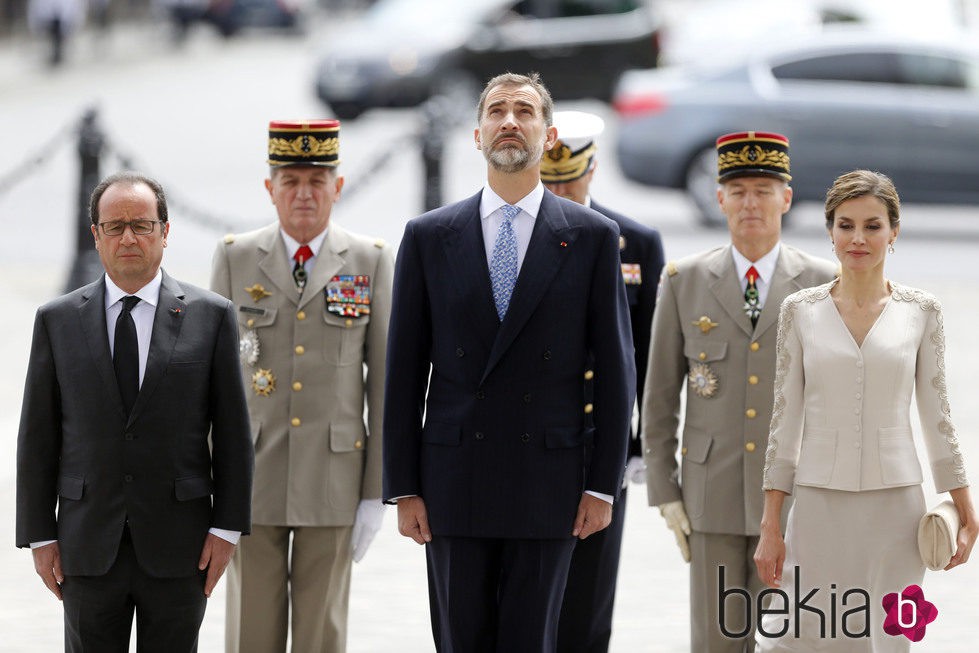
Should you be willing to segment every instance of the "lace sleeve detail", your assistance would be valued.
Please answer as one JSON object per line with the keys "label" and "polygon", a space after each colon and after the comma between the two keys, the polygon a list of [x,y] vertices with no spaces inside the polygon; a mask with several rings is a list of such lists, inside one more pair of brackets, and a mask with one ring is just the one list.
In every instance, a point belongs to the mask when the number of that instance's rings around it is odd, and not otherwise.
{"label": "lace sleeve detail", "polygon": [[774,386],[774,401],[763,474],[763,490],[774,489],[775,482],[771,474],[778,450],[778,438],[776,434],[782,423],[786,406],[786,401],[784,389],[786,377],[792,364],[792,357],[785,340],[793,327],[798,305],[804,302],[813,303],[828,296],[832,283],[800,291],[789,296],[782,302],[777,329],[776,364]]}
{"label": "lace sleeve detail", "polygon": [[930,293],[918,289],[900,286],[892,283],[893,289],[892,296],[897,300],[915,303],[924,311],[934,312],[935,328],[926,336],[934,348],[935,362],[935,374],[931,380],[931,385],[937,394],[938,402],[938,419],[937,430],[942,436],[951,454],[951,471],[960,488],[968,485],[964,462],[955,428],[951,418],[946,381],[945,358],[945,339],[942,307],[940,301]]}

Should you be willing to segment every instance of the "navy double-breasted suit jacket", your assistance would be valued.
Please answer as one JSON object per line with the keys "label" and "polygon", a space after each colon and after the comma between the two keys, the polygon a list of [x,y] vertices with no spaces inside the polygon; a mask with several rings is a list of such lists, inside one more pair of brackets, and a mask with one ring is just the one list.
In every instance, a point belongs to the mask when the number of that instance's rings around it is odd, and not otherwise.
{"label": "navy double-breasted suit jacket", "polygon": [[237,325],[233,304],[218,295],[175,280],[164,271],[143,380],[131,413],[126,415],[117,384],[107,338],[104,278],[41,306],[36,317],[18,438],[16,543],[23,548],[34,542],[57,539],[65,575],[103,575],[114,562],[127,521],[140,567],[155,577],[177,577],[194,575],[209,527],[249,532],[253,454],[247,409],[239,367]]}
{"label": "navy double-breasted suit jacket", "polygon": [[[388,349],[384,430],[384,498],[418,495],[424,499],[433,534],[447,536],[538,538],[569,537],[583,490],[617,495],[623,473],[635,387],[635,367],[629,315],[619,256],[619,231],[615,223],[597,213],[546,191],[506,315],[500,323],[494,306],[479,213],[480,193],[458,203],[437,209],[408,222],[397,259]],[[589,355],[594,357],[594,400],[586,405],[583,381]],[[586,426],[588,413],[594,417],[594,427]]]}

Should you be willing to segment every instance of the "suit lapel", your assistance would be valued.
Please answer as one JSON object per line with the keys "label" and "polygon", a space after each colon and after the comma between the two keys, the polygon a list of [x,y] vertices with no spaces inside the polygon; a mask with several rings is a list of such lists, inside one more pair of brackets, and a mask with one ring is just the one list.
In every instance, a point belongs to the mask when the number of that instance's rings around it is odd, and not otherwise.
{"label": "suit lapel", "polygon": [[123,402],[119,391],[108,343],[105,309],[105,281],[103,275],[98,281],[90,285],[83,294],[79,309],[81,328],[93,360],[93,364],[106,391],[106,396],[113,397],[120,414],[125,418]]}
{"label": "suit lapel", "polygon": [[140,390],[134,405],[130,421],[139,414],[165,373],[183,322],[185,318],[186,304],[183,299],[184,294],[178,283],[164,271],[156,309],[146,366]]}
{"label": "suit lapel", "polygon": [[258,267],[286,298],[298,305],[300,298],[292,273],[292,267],[286,256],[286,249],[280,233],[278,223],[267,227],[258,245],[259,253]]}
{"label": "suit lapel", "polygon": [[461,203],[456,212],[442,225],[437,228],[451,273],[446,281],[450,283],[458,299],[457,305],[466,306],[465,315],[487,348],[491,347],[497,332],[499,322],[494,303],[479,212],[480,192]]}
{"label": "suit lapel", "polygon": [[483,376],[484,380],[515,339],[539,303],[544,294],[573,248],[578,232],[577,228],[570,227],[558,201],[551,193],[545,191],[541,206],[507,311],[497,333]]}
{"label": "suit lapel", "polygon": [[797,278],[802,273],[802,266],[801,262],[794,252],[782,244],[771,285],[764,306],[757,323],[755,331],[756,337],[760,337],[767,329],[776,324],[781,304],[784,298],[802,288]]}
{"label": "suit lapel", "polygon": [[729,316],[750,338],[754,330],[748,317],[744,311],[744,293],[741,288],[731,250],[731,244],[716,252],[708,267],[714,278],[710,283],[710,289],[715,298]]}
{"label": "suit lapel", "polygon": [[312,271],[299,301],[299,309],[304,306],[324,288],[332,277],[336,275],[343,267],[345,260],[342,255],[347,250],[349,243],[349,235],[336,224],[331,224],[319,253],[316,257]]}

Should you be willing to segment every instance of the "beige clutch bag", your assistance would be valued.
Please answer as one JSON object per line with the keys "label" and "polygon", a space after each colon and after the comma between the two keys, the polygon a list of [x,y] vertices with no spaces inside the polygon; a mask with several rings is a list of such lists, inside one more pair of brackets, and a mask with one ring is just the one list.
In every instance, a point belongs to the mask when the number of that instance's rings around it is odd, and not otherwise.
{"label": "beige clutch bag", "polygon": [[959,515],[952,501],[946,500],[935,506],[923,516],[919,523],[917,538],[920,556],[926,567],[931,570],[939,570],[948,565],[957,548],[957,536],[960,526]]}

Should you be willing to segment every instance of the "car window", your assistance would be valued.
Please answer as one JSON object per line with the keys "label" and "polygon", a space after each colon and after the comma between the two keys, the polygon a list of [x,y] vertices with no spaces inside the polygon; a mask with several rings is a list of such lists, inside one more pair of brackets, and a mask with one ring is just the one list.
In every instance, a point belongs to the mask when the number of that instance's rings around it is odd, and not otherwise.
{"label": "car window", "polygon": [[772,67],[772,74],[779,80],[820,80],[887,83],[896,84],[902,81],[898,68],[897,56],[890,52],[856,52],[828,55],[814,56],[783,63]]}
{"label": "car window", "polygon": [[522,0],[514,5],[512,10],[522,16],[537,18],[554,18],[601,15],[625,13],[639,8],[639,0]]}
{"label": "car window", "polygon": [[898,61],[904,82],[909,84],[963,89],[968,87],[967,79],[968,71],[965,62],[944,56],[913,54],[901,54]]}

